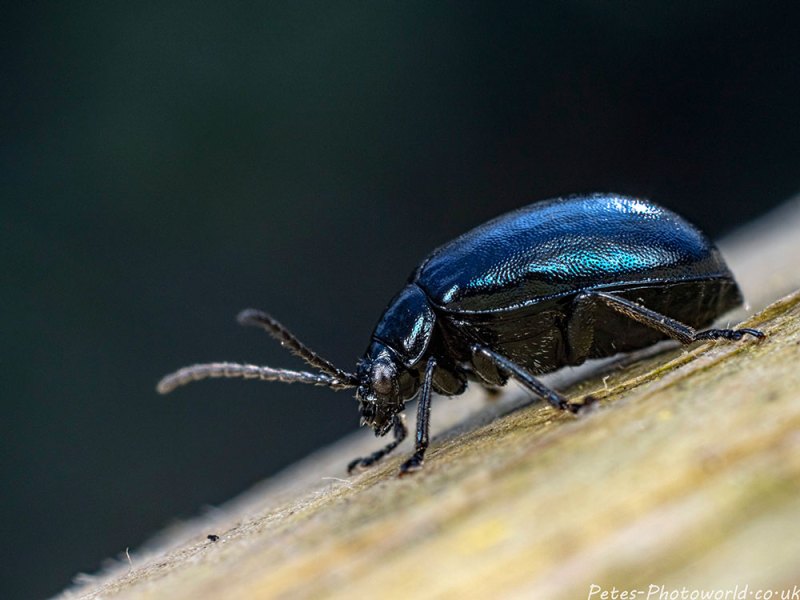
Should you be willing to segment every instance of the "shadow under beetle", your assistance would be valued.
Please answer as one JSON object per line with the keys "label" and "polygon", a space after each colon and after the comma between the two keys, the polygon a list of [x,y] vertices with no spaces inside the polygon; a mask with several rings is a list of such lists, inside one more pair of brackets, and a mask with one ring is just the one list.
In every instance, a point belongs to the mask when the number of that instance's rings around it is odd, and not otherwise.
{"label": "shadow under beetle", "polygon": [[646,347],[669,337],[686,345],[699,340],[740,340],[746,333],[759,339],[765,334],[755,329],[712,329],[697,331],[742,302],[740,290],[716,247],[703,233],[677,215],[649,201],[610,194],[593,194],[546,200],[498,217],[441,246],[421,262],[378,320],[369,346],[354,373],[342,371],[300,342],[292,333],[266,313],[248,308],[237,317],[241,324],[261,327],[317,371],[307,372],[225,362],[193,365],[162,378],[157,389],[163,394],[189,382],[210,377],[246,378],[320,385],[336,389],[355,388],[363,425],[369,425],[379,437],[393,430],[394,440],[373,454],[350,462],[348,471],[372,465],[399,445],[408,433],[402,413],[406,401],[419,394],[415,452],[401,467],[401,475],[421,468],[428,443],[431,391],[450,396],[463,393],[469,380],[491,387],[504,385],[510,376],[557,409],[575,413],[592,402],[572,403],[534,377],[565,366]]}

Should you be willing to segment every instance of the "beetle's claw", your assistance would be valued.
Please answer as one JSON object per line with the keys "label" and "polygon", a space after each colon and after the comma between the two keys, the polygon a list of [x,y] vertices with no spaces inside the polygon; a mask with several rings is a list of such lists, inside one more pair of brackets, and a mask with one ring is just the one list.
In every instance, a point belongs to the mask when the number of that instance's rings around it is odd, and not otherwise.
{"label": "beetle's claw", "polygon": [[581,414],[589,412],[597,408],[599,404],[599,399],[594,396],[590,395],[586,395],[583,401],[578,410],[578,414]]}
{"label": "beetle's claw", "polygon": [[400,478],[405,476],[421,470],[423,466],[423,459],[415,455],[408,460],[402,464],[398,475]]}
{"label": "beetle's claw", "polygon": [[581,403],[570,402],[566,407],[567,410],[573,414],[578,415],[584,414],[590,412],[597,404],[599,402],[597,398],[591,395],[586,395]]}
{"label": "beetle's claw", "polygon": [[347,466],[347,471],[349,475],[353,474],[355,472],[361,472],[365,470],[376,461],[371,460],[368,458],[363,458],[359,457],[351,461]]}
{"label": "beetle's claw", "polygon": [[743,328],[736,331],[742,334],[748,334],[754,337],[758,340],[762,340],[762,339],[766,338],[766,334],[760,330],[749,328]]}

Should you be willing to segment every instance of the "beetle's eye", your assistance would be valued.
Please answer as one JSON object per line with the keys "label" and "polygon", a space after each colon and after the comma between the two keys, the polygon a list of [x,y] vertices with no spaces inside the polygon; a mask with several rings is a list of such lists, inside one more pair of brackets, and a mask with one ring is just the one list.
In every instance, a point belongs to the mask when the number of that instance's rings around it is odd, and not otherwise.
{"label": "beetle's eye", "polygon": [[373,389],[377,394],[386,396],[392,393],[393,389],[394,370],[389,364],[383,363],[376,363],[373,368],[372,373],[372,385]]}

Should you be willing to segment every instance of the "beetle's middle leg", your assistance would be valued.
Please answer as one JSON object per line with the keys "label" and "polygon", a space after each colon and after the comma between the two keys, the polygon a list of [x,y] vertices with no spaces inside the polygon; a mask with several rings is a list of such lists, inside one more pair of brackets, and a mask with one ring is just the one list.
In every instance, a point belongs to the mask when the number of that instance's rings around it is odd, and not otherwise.
{"label": "beetle's middle leg", "polygon": [[581,403],[572,403],[564,396],[544,384],[517,364],[485,346],[476,346],[472,352],[476,355],[481,354],[494,364],[502,372],[511,375],[530,391],[539,397],[544,399],[552,406],[560,410],[564,410],[576,414],[595,402],[594,398],[588,397]]}
{"label": "beetle's middle leg", "polygon": [[761,338],[765,337],[764,333],[758,330],[749,328],[735,329],[711,329],[699,331],[681,322],[666,316],[622,297],[602,292],[589,292],[580,296],[578,301],[586,303],[591,302],[599,302],[612,310],[684,344],[688,344],[701,340],[725,339],[732,340],[740,340],[745,335],[750,335],[756,338]]}

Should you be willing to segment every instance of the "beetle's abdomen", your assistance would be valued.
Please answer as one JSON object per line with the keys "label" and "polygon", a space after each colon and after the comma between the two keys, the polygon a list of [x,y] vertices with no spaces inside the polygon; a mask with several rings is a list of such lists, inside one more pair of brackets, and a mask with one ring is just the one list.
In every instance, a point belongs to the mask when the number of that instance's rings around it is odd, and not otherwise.
{"label": "beetle's abdomen", "polygon": [[[464,313],[446,313],[440,323],[451,353],[465,361],[470,361],[470,350],[473,345],[488,346],[533,374],[548,373],[562,366],[580,364],[587,358],[600,358],[644,348],[667,338],[664,334],[598,303],[593,307],[591,319],[583,325],[592,329],[591,337],[592,341],[585,355],[573,356],[566,341],[568,324],[573,317],[577,293],[498,312]],[[717,317],[742,303],[738,287],[733,279],[717,278],[670,284],[627,286],[621,285],[611,289],[611,293],[628,299],[699,330],[709,326]],[[473,368],[479,369],[479,365],[473,364]]]}
{"label": "beetle's abdomen", "polygon": [[648,201],[616,195],[596,194],[541,202],[502,216],[474,229],[433,252],[412,277],[437,307],[453,313],[500,312],[585,290],[637,284],[732,278],[716,247],[700,231],[677,215]]}

